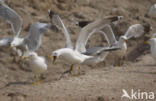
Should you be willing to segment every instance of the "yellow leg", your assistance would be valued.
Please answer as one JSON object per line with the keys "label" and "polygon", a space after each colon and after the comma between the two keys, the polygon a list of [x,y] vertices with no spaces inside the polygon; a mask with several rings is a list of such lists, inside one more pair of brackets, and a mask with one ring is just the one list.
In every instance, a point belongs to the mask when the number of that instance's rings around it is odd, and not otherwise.
{"label": "yellow leg", "polygon": [[79,65],[77,74],[72,74],[73,77],[81,75],[80,74],[80,67]]}
{"label": "yellow leg", "polygon": [[65,74],[70,73],[71,74],[74,66],[73,63],[70,67],[70,69],[65,71],[66,72],[63,72],[59,79],[60,80]]}
{"label": "yellow leg", "polygon": [[122,66],[123,64],[123,60],[121,58],[120,61],[119,66]]}
{"label": "yellow leg", "polygon": [[12,62],[16,62],[15,63],[17,62],[16,56],[13,56],[13,58]]}
{"label": "yellow leg", "polygon": [[42,81],[43,80],[39,80],[37,75],[35,73],[33,85],[35,86],[41,83]]}
{"label": "yellow leg", "polygon": [[78,71],[78,75],[80,75],[80,67],[79,65]]}
{"label": "yellow leg", "polygon": [[115,60],[118,62],[115,62],[114,67],[116,67],[121,66],[123,62],[121,58],[117,59],[119,60]]}

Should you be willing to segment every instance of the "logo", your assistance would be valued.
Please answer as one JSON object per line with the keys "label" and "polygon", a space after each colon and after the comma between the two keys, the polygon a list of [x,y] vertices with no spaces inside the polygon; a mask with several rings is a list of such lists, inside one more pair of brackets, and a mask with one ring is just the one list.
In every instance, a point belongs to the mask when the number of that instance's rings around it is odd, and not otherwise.
{"label": "logo", "polygon": [[144,100],[142,99],[151,100],[155,99],[155,93],[153,92],[144,92],[140,90],[137,90],[131,89],[130,92],[128,92],[124,89],[122,89],[122,94],[121,99],[125,98],[133,100],[141,99]]}

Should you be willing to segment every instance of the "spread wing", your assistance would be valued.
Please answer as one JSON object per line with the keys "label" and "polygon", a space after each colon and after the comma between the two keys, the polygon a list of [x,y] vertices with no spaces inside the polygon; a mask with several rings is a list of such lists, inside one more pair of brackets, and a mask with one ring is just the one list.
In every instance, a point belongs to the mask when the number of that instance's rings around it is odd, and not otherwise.
{"label": "spread wing", "polygon": [[70,36],[64,24],[63,23],[63,22],[59,16],[57,15],[53,15],[53,19],[52,20],[55,25],[62,30],[66,39],[66,47],[69,48],[73,48]]}
{"label": "spread wing", "polygon": [[144,33],[144,26],[140,24],[133,24],[135,25],[131,25],[126,32],[124,36],[125,36],[129,39],[133,37],[136,38],[137,38],[143,35]]}
{"label": "spread wing", "polygon": [[44,32],[45,32],[49,29],[51,25],[46,23],[41,23],[37,22],[37,23],[31,25],[30,29],[29,30],[28,36],[24,39],[24,42],[27,46],[30,51],[34,51],[38,49],[40,47],[41,43],[41,38]]}
{"label": "spread wing", "polygon": [[113,22],[114,21],[118,20],[118,16],[114,17],[109,17],[101,19],[99,19],[89,24],[83,28],[82,29],[80,32],[80,34],[76,42],[76,44],[75,49],[80,52],[82,53],[86,52],[86,48],[85,47],[87,42],[91,35],[93,35],[95,32],[100,30],[101,26],[106,26],[104,25],[109,24]]}
{"label": "spread wing", "polygon": [[6,5],[3,1],[0,1],[0,17],[7,21],[10,25],[11,23],[12,30],[13,28],[14,36],[19,36],[21,30],[22,24],[22,20],[20,16],[12,9]]}
{"label": "spread wing", "polygon": [[94,47],[87,49],[85,53],[82,54],[89,55],[97,55],[103,53],[101,52],[106,52],[115,51],[119,49],[120,49],[120,48],[116,46],[111,46],[113,47]]}
{"label": "spread wing", "polygon": [[101,28],[99,32],[101,32],[105,37],[110,47],[111,46],[112,46],[117,43],[117,41],[113,31],[110,25],[108,24],[102,27]]}

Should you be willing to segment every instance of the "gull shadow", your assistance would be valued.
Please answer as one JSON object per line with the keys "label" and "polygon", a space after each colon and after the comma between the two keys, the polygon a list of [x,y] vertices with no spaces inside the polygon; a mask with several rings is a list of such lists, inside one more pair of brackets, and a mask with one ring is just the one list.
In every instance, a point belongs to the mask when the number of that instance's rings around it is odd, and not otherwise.
{"label": "gull shadow", "polygon": [[6,85],[6,86],[17,85],[29,85],[33,83],[31,82],[23,81],[20,81],[16,82],[10,82],[7,84]]}
{"label": "gull shadow", "polygon": [[150,47],[149,45],[145,45],[142,41],[142,43],[138,43],[136,47],[130,52],[129,52],[127,56],[128,56],[128,61],[132,61],[132,62],[136,61],[137,58],[145,54],[149,53]]}
{"label": "gull shadow", "polygon": [[22,81],[18,81],[16,82],[10,82],[4,85],[5,86],[0,88],[1,89],[3,89],[10,86],[15,85],[31,85],[32,83],[33,82]]}
{"label": "gull shadow", "polygon": [[144,65],[143,66],[155,67],[156,67],[156,64],[146,64]]}
{"label": "gull shadow", "polygon": [[145,74],[149,74],[156,75],[156,72],[150,72],[138,71],[117,71],[120,72],[130,73],[134,73]]}

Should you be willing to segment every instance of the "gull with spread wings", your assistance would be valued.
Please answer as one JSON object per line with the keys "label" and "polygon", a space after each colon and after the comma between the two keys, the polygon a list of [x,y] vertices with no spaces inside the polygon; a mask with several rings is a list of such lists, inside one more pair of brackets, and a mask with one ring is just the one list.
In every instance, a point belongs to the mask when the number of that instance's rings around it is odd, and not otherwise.
{"label": "gull with spread wings", "polygon": [[[109,38],[108,43],[111,43],[109,44],[113,45],[113,47],[116,47],[121,48],[119,50],[115,51],[115,54],[117,54],[119,58],[118,60],[119,60],[119,65],[120,67],[123,63],[123,61],[122,61],[124,56],[126,55],[127,49],[127,44],[126,44],[128,40],[129,39],[133,37],[136,38],[143,36],[150,31],[150,26],[139,24],[133,24],[135,25],[131,25],[125,33],[124,35],[120,36],[119,40],[117,41],[113,31],[110,25],[108,27],[104,27],[99,31],[102,33],[103,33],[107,34],[108,40]],[[115,64],[115,66],[118,65],[118,64]]]}
{"label": "gull with spread wings", "polygon": [[42,41],[42,37],[45,32],[51,27],[51,24],[45,23],[35,22],[37,23],[35,23],[30,26],[29,33],[24,38],[20,38],[20,40],[16,41],[18,40],[13,40],[11,44],[11,47],[15,47],[20,50],[22,51],[22,55],[23,57],[24,53],[30,52],[34,52],[39,49],[40,46]]}
{"label": "gull with spread wings", "polygon": [[[66,39],[66,47],[64,48],[58,49],[52,52],[51,58],[52,56],[53,58],[53,63],[55,63],[56,59],[60,57],[61,57],[67,62],[71,64],[71,66],[69,70],[65,71],[62,75],[64,75],[66,73],[71,73],[72,70],[74,65],[76,64],[80,65],[81,64],[87,64],[93,61],[93,63],[97,63],[102,61],[99,58],[99,61],[96,61],[97,57],[95,59],[92,55],[93,53],[95,54],[99,54],[103,52],[105,54],[109,53],[105,51],[115,50],[119,48],[113,47],[114,48],[110,47],[105,48],[101,47],[94,47],[91,49],[86,49],[86,44],[88,40],[91,36],[92,35],[96,32],[98,32],[101,28],[106,27],[109,25],[106,23],[110,23],[114,21],[114,18],[117,20],[121,18],[120,17],[110,17],[102,19],[99,19],[89,24],[83,28],[82,29],[80,32],[80,34],[76,42],[76,44],[74,48],[73,46],[70,37],[70,36],[65,26],[62,21],[58,15],[54,15],[53,17],[53,21],[56,25],[59,28],[63,31]],[[106,26],[103,26],[104,25]]]}

